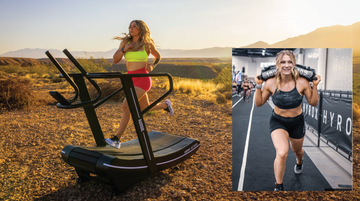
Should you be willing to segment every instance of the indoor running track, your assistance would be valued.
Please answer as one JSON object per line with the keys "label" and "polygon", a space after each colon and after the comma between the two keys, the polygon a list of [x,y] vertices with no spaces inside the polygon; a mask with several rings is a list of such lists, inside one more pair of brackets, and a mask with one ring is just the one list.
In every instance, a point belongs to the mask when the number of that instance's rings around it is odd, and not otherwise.
{"label": "indoor running track", "polygon": [[[233,181],[233,191],[273,191],[275,180],[273,169],[273,164],[275,156],[275,151],[269,131],[269,121],[272,111],[271,106],[267,103],[260,107],[256,107],[253,103],[253,99],[254,93],[252,93],[248,104],[243,100],[239,101],[241,98],[237,96],[233,96],[232,120],[233,154],[232,158],[233,164],[232,183]],[[289,152],[286,164],[286,168],[283,182],[285,191],[323,191],[326,189],[331,189],[330,185],[306,154],[304,156],[304,168],[302,174],[296,176],[293,170],[296,158],[289,146]]]}

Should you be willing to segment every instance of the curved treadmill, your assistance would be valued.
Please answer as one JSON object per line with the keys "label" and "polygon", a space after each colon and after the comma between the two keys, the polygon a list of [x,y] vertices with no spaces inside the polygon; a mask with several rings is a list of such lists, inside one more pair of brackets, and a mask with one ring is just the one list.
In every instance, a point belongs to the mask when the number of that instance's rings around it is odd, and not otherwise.
{"label": "curved treadmill", "polygon": [[[135,139],[122,143],[120,150],[111,146],[100,146],[91,147],[68,145],[63,148],[61,154],[64,161],[75,167],[79,171],[90,173],[92,173],[114,179],[120,179],[142,178],[149,175],[148,166],[142,152],[138,139]],[[149,137],[154,157],[154,162],[156,163],[157,171],[163,170],[174,166],[187,159],[196,152],[200,145],[198,140],[156,131],[149,132]],[[117,187],[122,190],[126,190],[126,187],[121,186]]]}
{"label": "curved treadmill", "polygon": [[[46,54],[62,74],[60,76],[64,77],[73,87],[75,91],[75,95],[73,99],[67,100],[59,93],[53,91],[49,93],[60,103],[56,105],[60,108],[69,109],[83,107],[95,140],[97,145],[93,147],[70,145],[65,146],[61,152],[63,160],[75,168],[79,177],[78,182],[85,181],[90,178],[94,178],[91,173],[108,178],[116,186],[116,190],[123,191],[155,172],[172,167],[187,159],[197,151],[200,146],[200,142],[195,139],[180,136],[156,131],[147,132],[145,123],[143,119],[143,115],[168,95],[172,89],[172,80],[170,74],[134,74],[126,75],[119,73],[87,73],[71,54],[65,48],[64,52],[68,57],[82,73],[67,74],[61,66],[52,56],[48,50]],[[126,142],[122,142],[120,150],[106,144],[104,138],[95,110],[95,108],[123,89],[127,100],[138,138]],[[156,100],[147,108],[141,111],[137,98],[134,98],[135,91],[131,77],[143,77],[145,76],[168,76],[170,83],[170,87],[169,91]],[[101,90],[93,78],[120,78],[122,83],[123,87],[102,100],[100,100]],[[87,88],[86,83],[83,78],[86,78],[95,88],[98,92],[98,96],[93,100],[90,99]],[[78,97],[80,97],[81,103],[72,104]]]}

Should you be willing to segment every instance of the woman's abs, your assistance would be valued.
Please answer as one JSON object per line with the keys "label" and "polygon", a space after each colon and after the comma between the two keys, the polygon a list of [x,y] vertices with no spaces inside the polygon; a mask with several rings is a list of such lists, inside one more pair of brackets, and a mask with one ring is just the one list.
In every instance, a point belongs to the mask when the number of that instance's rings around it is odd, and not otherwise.
{"label": "woman's abs", "polygon": [[146,67],[146,62],[127,62],[126,65],[128,71],[135,71]]}
{"label": "woman's abs", "polygon": [[278,115],[284,117],[295,117],[301,114],[302,112],[302,103],[301,105],[295,108],[291,109],[281,109],[276,106],[274,108],[274,112]]}

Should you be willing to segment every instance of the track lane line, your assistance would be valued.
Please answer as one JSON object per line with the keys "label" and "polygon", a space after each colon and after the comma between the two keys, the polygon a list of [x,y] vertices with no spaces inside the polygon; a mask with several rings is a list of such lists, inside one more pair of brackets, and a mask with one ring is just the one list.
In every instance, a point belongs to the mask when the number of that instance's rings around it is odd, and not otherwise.
{"label": "track lane line", "polygon": [[250,114],[249,122],[248,127],[247,136],[246,138],[244,152],[242,164],[240,172],[240,176],[238,186],[238,191],[243,191],[243,189],[245,173],[246,164],[248,152],[249,141],[251,128],[252,119],[254,107],[255,93],[253,99],[252,108]]}
{"label": "track lane line", "polygon": [[231,107],[233,108],[244,98],[242,97]]}

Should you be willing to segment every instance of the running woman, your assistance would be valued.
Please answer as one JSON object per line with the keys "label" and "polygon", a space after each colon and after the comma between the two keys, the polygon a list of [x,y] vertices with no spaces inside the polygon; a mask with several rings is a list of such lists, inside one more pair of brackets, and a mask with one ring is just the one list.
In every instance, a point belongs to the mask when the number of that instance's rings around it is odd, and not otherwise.
{"label": "running woman", "polygon": [[241,87],[243,88],[243,96],[244,102],[246,98],[248,103],[249,102],[249,98],[251,93],[252,84],[248,81],[247,77],[245,77]]}
{"label": "running woman", "polygon": [[304,95],[310,105],[317,106],[319,99],[317,90],[317,86],[321,80],[320,76],[316,74],[317,80],[313,80],[313,88],[311,88],[309,81],[302,77],[299,77],[298,71],[294,69],[296,61],[293,51],[285,50],[278,53],[276,57],[276,65],[277,71],[275,77],[266,80],[263,87],[262,86],[263,81],[258,79],[256,75],[256,80],[255,105],[259,107],[266,103],[270,95],[275,106],[270,119],[270,130],[272,141],[276,151],[276,157],[274,161],[274,172],[276,181],[274,191],[284,191],[283,181],[287,158],[289,150],[289,144],[296,157],[296,163],[294,167],[295,174],[300,174],[303,169],[303,154],[304,156],[303,143],[305,134],[304,119],[301,106]]}
{"label": "running woman", "polygon": [[[159,52],[155,47],[154,41],[151,37],[149,28],[142,20],[133,20],[129,26],[129,33],[122,37],[114,37],[114,39],[121,40],[118,50],[114,53],[113,60],[115,64],[121,61],[124,55],[126,61],[127,73],[129,74],[148,73],[152,71],[160,61],[161,57]],[[152,81],[150,77],[136,77],[132,78],[139,103],[142,110],[150,105],[147,92],[150,90]],[[116,148],[120,148],[121,146],[120,140],[130,119],[130,111],[125,97],[122,107],[122,115],[119,129],[116,135],[111,138],[105,139],[106,143]],[[160,103],[154,106],[150,111],[162,109],[166,110],[171,117],[175,112],[171,106],[171,102],[168,98],[164,103]],[[152,54],[155,58],[153,63],[149,63],[147,62],[149,54]]]}

